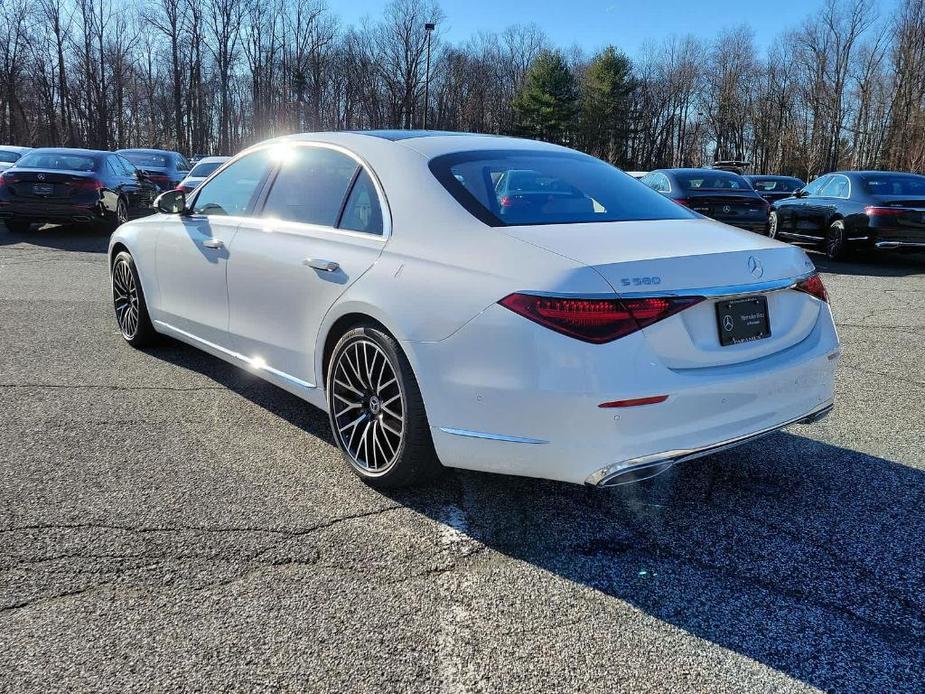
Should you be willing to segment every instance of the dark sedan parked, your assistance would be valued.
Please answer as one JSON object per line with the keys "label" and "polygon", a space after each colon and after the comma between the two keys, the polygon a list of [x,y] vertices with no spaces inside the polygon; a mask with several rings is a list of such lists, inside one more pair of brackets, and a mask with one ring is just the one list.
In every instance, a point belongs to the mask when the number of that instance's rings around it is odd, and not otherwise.
{"label": "dark sedan parked", "polygon": [[767,233],[769,205],[751,186],[745,178],[733,172],[711,169],[684,168],[680,169],[662,169],[650,172],[640,180],[655,190],[694,211],[722,222],[761,234]]}
{"label": "dark sedan parked", "polygon": [[859,248],[898,249],[925,249],[925,176],[907,173],[862,171],[858,172],[836,172],[819,177],[790,197],[775,203],[771,212],[770,233],[772,237],[817,243],[823,247],[828,257],[838,259]]}
{"label": "dark sedan parked", "polygon": [[761,196],[770,203],[792,196],[794,192],[802,188],[807,184],[799,178],[785,176],[763,175],[746,175],[744,177]]}
{"label": "dark sedan parked", "polygon": [[139,169],[145,172],[151,180],[163,190],[174,189],[187,176],[191,168],[190,164],[182,154],[173,151],[154,149],[122,149],[116,151],[131,162]]}
{"label": "dark sedan parked", "polygon": [[0,175],[0,218],[11,232],[27,232],[33,224],[56,223],[95,223],[113,229],[131,218],[153,213],[152,203],[159,190],[125,158],[110,152],[80,149],[44,148],[30,151]]}

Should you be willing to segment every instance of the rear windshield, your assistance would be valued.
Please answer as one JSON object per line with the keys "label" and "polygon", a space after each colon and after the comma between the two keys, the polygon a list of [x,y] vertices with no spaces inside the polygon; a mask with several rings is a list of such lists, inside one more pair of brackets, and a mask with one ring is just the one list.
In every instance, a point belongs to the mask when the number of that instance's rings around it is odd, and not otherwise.
{"label": "rear windshield", "polygon": [[861,177],[868,192],[874,195],[908,195],[921,196],[925,195],[925,176],[909,174],[910,175],[865,175]]}
{"label": "rear windshield", "polygon": [[54,170],[96,171],[97,160],[92,157],[65,153],[30,153],[17,160],[17,168],[28,168]]}
{"label": "rear windshield", "polygon": [[750,179],[754,189],[760,192],[794,192],[805,185],[799,179],[784,177]]}
{"label": "rear windshield", "polygon": [[165,156],[156,154],[133,152],[123,152],[122,155],[136,166],[143,169],[147,167],[167,168],[169,164],[169,159]]}
{"label": "rear windshield", "polygon": [[751,186],[744,178],[734,173],[718,171],[710,171],[706,172],[676,172],[675,176],[681,187],[687,190],[750,190]]}
{"label": "rear windshield", "polygon": [[18,153],[10,151],[0,150],[0,162],[15,162],[22,156]]}
{"label": "rear windshield", "polygon": [[478,219],[492,226],[531,225],[641,220],[690,219],[698,217],[615,168],[595,158],[578,153],[513,150],[482,150],[440,156],[430,161],[430,170],[457,201]]}
{"label": "rear windshield", "polygon": [[225,162],[210,162],[208,163],[202,163],[198,164],[190,171],[189,176],[192,177],[201,177],[203,178],[208,176]]}

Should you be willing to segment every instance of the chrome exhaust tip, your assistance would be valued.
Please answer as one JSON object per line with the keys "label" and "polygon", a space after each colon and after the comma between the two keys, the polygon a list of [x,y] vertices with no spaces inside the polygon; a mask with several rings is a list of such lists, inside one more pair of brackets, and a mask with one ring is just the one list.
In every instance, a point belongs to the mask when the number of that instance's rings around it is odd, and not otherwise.
{"label": "chrome exhaust tip", "polygon": [[656,462],[632,466],[617,471],[609,475],[595,484],[599,487],[608,487],[625,485],[643,481],[656,477],[675,465],[676,460],[665,460]]}

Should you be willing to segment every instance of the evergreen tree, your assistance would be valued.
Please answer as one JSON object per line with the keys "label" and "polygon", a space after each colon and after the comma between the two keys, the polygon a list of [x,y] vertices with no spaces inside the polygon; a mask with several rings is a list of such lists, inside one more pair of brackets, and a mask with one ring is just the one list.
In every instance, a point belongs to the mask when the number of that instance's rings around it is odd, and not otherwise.
{"label": "evergreen tree", "polygon": [[632,64],[627,56],[611,46],[598,53],[587,66],[581,84],[580,140],[582,149],[593,155],[616,164],[625,164],[626,152],[629,134],[631,99],[635,86],[632,76]]}
{"label": "evergreen tree", "polygon": [[514,98],[513,103],[518,133],[523,136],[564,145],[569,142],[577,124],[578,110],[578,95],[574,78],[563,57],[558,51],[543,51],[535,58],[527,72],[523,85]]}

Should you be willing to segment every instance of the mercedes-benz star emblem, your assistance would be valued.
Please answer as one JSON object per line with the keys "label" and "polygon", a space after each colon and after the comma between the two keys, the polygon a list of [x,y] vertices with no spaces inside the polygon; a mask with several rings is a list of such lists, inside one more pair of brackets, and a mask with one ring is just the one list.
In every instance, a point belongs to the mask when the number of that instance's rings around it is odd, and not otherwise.
{"label": "mercedes-benz star emblem", "polygon": [[722,322],[724,330],[728,332],[732,331],[734,326],[733,318],[729,315],[725,315]]}
{"label": "mercedes-benz star emblem", "polygon": [[723,208],[723,212],[724,214],[728,214],[731,212],[731,208],[729,205],[725,205]]}
{"label": "mercedes-benz star emblem", "polygon": [[763,267],[760,261],[754,256],[749,256],[747,262],[747,266],[749,271],[751,275],[757,279],[762,277],[763,273]]}
{"label": "mercedes-benz star emblem", "polygon": [[37,179],[41,181],[44,181],[46,177],[46,175],[42,173],[38,173],[40,174],[37,174]]}

